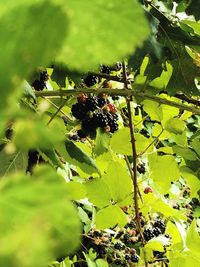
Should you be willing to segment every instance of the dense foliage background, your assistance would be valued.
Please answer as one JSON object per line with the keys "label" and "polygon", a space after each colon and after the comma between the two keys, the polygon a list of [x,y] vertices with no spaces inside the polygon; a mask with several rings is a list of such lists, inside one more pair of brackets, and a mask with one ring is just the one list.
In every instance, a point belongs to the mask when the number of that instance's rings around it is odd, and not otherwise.
{"label": "dense foliage background", "polygon": [[200,179],[200,102],[199,98],[200,80],[200,0],[153,1],[119,0],[49,0],[32,0],[0,1],[0,84],[1,89],[0,110],[0,266],[15,267],[42,267],[46,266],[57,267],[83,266],[96,267],[119,266],[158,266],[180,267],[200,266],[199,248],[200,206],[199,201]]}

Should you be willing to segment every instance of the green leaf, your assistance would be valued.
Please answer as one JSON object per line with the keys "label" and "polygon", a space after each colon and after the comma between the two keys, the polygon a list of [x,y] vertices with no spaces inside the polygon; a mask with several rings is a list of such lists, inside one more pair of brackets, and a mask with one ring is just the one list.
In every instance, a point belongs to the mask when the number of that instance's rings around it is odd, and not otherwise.
{"label": "green leaf", "polygon": [[145,214],[147,215],[150,212],[155,211],[153,212],[158,212],[158,211],[167,217],[173,217],[171,218],[186,220],[186,216],[185,216],[183,211],[179,211],[175,209],[174,209],[168,204],[163,201],[163,200],[156,197],[152,194],[148,194],[143,196],[143,203],[141,206],[141,211]]}
{"label": "green leaf", "polygon": [[[179,109],[175,107],[167,105],[162,104],[161,106],[162,110],[163,117],[162,118],[162,124],[164,128],[166,122],[170,119],[178,115],[179,113]],[[162,94],[159,96],[165,99],[177,102],[177,99],[175,98],[170,97],[164,94]]]}
{"label": "green leaf", "polygon": [[150,86],[155,87],[161,90],[161,89],[165,89],[171,77],[173,70],[172,66],[167,61],[166,64],[166,70],[164,69],[161,74],[160,77],[158,77],[152,80],[149,84]]}
{"label": "green leaf", "polygon": [[66,188],[68,189],[69,199],[72,200],[78,200],[82,199],[86,197],[86,192],[84,186],[84,185],[79,182],[71,181],[66,184]]}
{"label": "green leaf", "polygon": [[151,138],[147,138],[143,136],[143,135],[139,133],[135,133],[136,145],[136,149],[137,153],[143,153],[146,149],[146,153],[148,153],[152,152],[154,147],[153,146],[152,144],[148,149],[146,148],[152,143],[153,139]]}
{"label": "green leaf", "polygon": [[106,174],[102,176],[102,179],[104,182],[108,187],[112,197],[113,201],[118,202],[122,201],[127,197],[132,194],[133,190],[133,186],[131,178],[128,174],[126,169],[118,162],[113,162],[115,161],[111,162],[109,166]]}
{"label": "green leaf", "polygon": [[186,125],[184,121],[183,121],[178,118],[172,118],[168,120],[165,124],[165,128],[166,130],[175,134],[182,134],[182,133],[185,129]]}
{"label": "green leaf", "polygon": [[177,164],[174,157],[170,155],[159,156],[155,153],[153,153],[148,156],[149,161],[150,175],[150,176],[154,181],[156,185],[158,185],[161,192],[167,192],[170,188],[172,180],[173,181],[177,181],[180,177],[180,172]]}
{"label": "green leaf", "polygon": [[[11,1],[3,8],[0,17],[0,33],[1,39],[0,50],[5,52],[1,56],[0,70],[1,82],[0,81],[1,88],[7,88],[1,91],[0,109],[5,108],[5,104],[16,86],[20,84],[23,78],[27,77],[37,66],[45,65],[49,63],[59,50],[66,35],[68,28],[67,14],[64,13],[60,6],[52,1],[45,2],[47,1],[40,0],[36,2],[20,0],[16,2]],[[45,24],[45,31],[51,34],[44,34],[44,27],[40,26]]]}
{"label": "green leaf", "polygon": [[90,220],[87,213],[80,207],[76,208],[78,209],[78,214],[80,218],[80,219],[83,223],[87,224],[91,221]]}
{"label": "green leaf", "polygon": [[175,224],[170,221],[168,221],[166,228],[166,233],[170,235],[172,238],[172,245],[178,244],[182,244],[181,245],[183,249],[183,240],[178,228],[177,228]]}
{"label": "green leaf", "polygon": [[108,263],[106,263],[108,262],[103,259],[97,259],[96,261],[97,267],[109,267]]}
{"label": "green leaf", "polygon": [[191,145],[192,147],[198,155],[200,159],[200,139],[193,139]]}
{"label": "green leaf", "polygon": [[1,163],[0,172],[0,176],[3,176],[12,173],[12,172],[23,171],[25,172],[27,168],[28,160],[28,156],[27,152],[18,151],[12,154],[8,154],[5,149],[1,151],[0,152],[0,165]]}
{"label": "green leaf", "polygon": [[127,219],[126,216],[122,210],[117,206],[109,206],[105,208],[100,210],[97,214],[96,217],[96,226],[98,229],[102,229],[111,228],[115,226],[117,224],[122,227],[123,226],[127,223]]}
{"label": "green leaf", "polygon": [[[137,1],[126,0],[112,0],[108,1],[104,0],[86,1],[79,0],[75,1],[68,1],[65,6],[67,14],[69,14],[69,20],[70,29],[64,46],[61,53],[59,53],[58,60],[64,62],[67,57],[67,63],[70,69],[74,69],[84,71],[97,67],[100,62],[104,62],[110,64],[133,52],[137,46],[140,46],[147,36],[149,32],[147,22],[144,16],[144,13],[141,7]],[[115,48],[113,50],[113,43]]]}
{"label": "green leaf", "polygon": [[99,173],[98,168],[95,163],[95,161],[84,152],[81,148],[77,147],[75,143],[71,141],[67,140],[65,141],[66,155],[66,160],[70,163],[74,165],[79,167],[82,171],[89,174],[98,173]]}
{"label": "green leaf", "polygon": [[98,178],[90,180],[84,184],[87,194],[88,199],[96,206],[100,208],[102,208],[110,204],[111,198],[111,194],[109,189],[106,183],[100,178]]}
{"label": "green leaf", "polygon": [[156,237],[148,241],[146,245],[143,247],[146,249],[150,249],[156,251],[164,252],[164,248],[163,245],[165,245],[169,242],[167,242],[168,240],[167,238],[163,236],[158,236],[160,237]]}
{"label": "green leaf", "polygon": [[193,171],[189,168],[187,166],[183,166],[179,169],[181,170],[181,174],[186,181],[190,188],[190,195],[191,199],[193,197],[197,197],[198,199],[198,192],[200,188],[200,181]]}
{"label": "green leaf", "polygon": [[108,133],[103,132],[99,127],[97,130],[96,140],[95,138],[95,143],[94,152],[97,156],[102,154],[108,150],[110,141],[110,137]]}
{"label": "green leaf", "polygon": [[72,252],[77,248],[80,238],[80,222],[75,207],[68,200],[65,180],[58,176],[54,170],[48,166],[42,166],[35,169],[35,173],[30,178],[20,173],[6,177],[1,181],[0,188],[0,211],[1,215],[0,228],[0,237],[2,245],[0,249],[0,265],[13,267],[17,265],[23,267],[32,267],[36,266],[41,267],[45,266],[52,258],[56,258]]}
{"label": "green leaf", "polygon": [[162,119],[162,109],[160,105],[160,104],[154,101],[148,100],[144,100],[143,102],[142,100],[143,107],[145,112],[150,116],[151,120],[161,121]]}
{"label": "green leaf", "polygon": [[15,124],[15,129],[13,139],[14,144],[20,149],[23,150],[34,149],[39,147],[42,149],[46,149],[44,148],[50,149],[48,148],[52,146],[52,144],[56,144],[55,145],[64,141],[65,137],[63,133],[59,131],[58,133],[57,128],[53,128],[49,129],[42,120],[42,119],[32,115],[32,119],[28,118],[18,119],[16,123]]}
{"label": "green leaf", "polygon": [[198,250],[200,246],[200,239],[196,225],[196,221],[194,220],[193,220],[188,230],[187,229],[186,240],[186,245],[188,249],[189,247],[189,249],[194,251],[198,251]]}
{"label": "green leaf", "polygon": [[188,95],[199,95],[199,91],[196,86],[195,82],[195,78],[200,76],[200,72],[199,67],[195,65],[193,61],[187,53],[184,47],[180,48],[180,50],[176,49],[177,52],[178,50],[178,58],[171,61],[171,64],[173,68],[173,72],[170,80],[167,86],[167,91],[173,94],[180,90]]}
{"label": "green leaf", "polygon": [[193,21],[189,20],[183,20],[180,22],[190,26],[193,30],[193,34],[194,33],[200,36],[200,22]]}
{"label": "green leaf", "polygon": [[118,130],[118,131],[114,133],[111,139],[110,145],[113,151],[116,153],[127,155],[132,155],[132,150],[131,143],[130,132],[129,128],[126,127],[125,129],[125,127]]}
{"label": "green leaf", "polygon": [[174,146],[173,147],[173,151],[178,155],[182,157],[187,160],[193,161],[197,160],[197,155],[193,150],[189,148],[176,145]]}

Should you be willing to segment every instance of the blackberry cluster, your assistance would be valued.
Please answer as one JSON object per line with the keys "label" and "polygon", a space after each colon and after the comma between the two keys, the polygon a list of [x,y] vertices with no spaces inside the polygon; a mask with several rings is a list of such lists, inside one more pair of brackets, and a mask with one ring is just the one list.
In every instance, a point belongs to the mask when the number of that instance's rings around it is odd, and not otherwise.
{"label": "blackberry cluster", "polygon": [[48,71],[43,71],[41,72],[40,73],[40,78],[35,80],[31,85],[36,91],[42,91],[45,87],[46,89],[46,82],[48,81],[49,77],[48,73],[46,72]]}
{"label": "blackberry cluster", "polygon": [[[88,242],[90,243],[90,247],[94,249],[98,256],[105,258],[110,265],[108,266],[116,266],[114,265],[123,266],[132,266],[133,263],[137,263],[140,259],[141,258],[137,255],[137,251],[132,246],[130,247],[128,243],[123,242],[124,238],[124,237],[127,233],[128,230],[123,231],[119,231],[123,233],[119,234],[118,230],[112,234],[113,233],[108,233],[103,231],[99,232],[100,231],[93,231],[91,230],[88,234],[88,235],[83,241],[84,243],[85,241],[84,246],[88,247]],[[129,238],[131,238],[131,235],[128,235]],[[121,237],[116,237],[119,236]]]}
{"label": "blackberry cluster", "polygon": [[143,235],[145,240],[148,241],[156,236],[154,234],[153,232],[153,229],[152,228],[148,228],[144,230]]}
{"label": "blackberry cluster", "polygon": [[162,234],[164,234],[166,227],[164,221],[162,219],[158,219],[156,220],[152,223],[152,227],[146,228],[143,233],[144,238],[146,241],[150,241],[149,240]]}
{"label": "blackberry cluster", "polygon": [[166,226],[165,225],[164,221],[160,219],[158,219],[154,222],[153,227],[155,228],[157,228],[161,231],[162,235],[165,231]]}
{"label": "blackberry cluster", "polygon": [[71,110],[72,114],[76,119],[81,120],[81,130],[79,130],[77,134],[78,134],[80,138],[84,138],[89,135],[92,137],[95,136],[96,130],[99,126],[103,131],[114,133],[118,128],[118,124],[117,122],[118,116],[116,113],[116,107],[111,103],[109,101],[106,96],[89,96],[89,97],[84,94],[82,94],[77,98],[78,102],[73,105],[72,106]]}

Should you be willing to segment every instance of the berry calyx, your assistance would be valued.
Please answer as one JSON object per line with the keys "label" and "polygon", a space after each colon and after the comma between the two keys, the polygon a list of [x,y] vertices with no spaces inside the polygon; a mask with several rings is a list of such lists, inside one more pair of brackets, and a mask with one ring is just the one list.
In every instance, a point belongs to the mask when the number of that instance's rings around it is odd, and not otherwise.
{"label": "berry calyx", "polygon": [[111,89],[112,87],[112,82],[110,81],[105,80],[102,85],[103,88],[107,88]]}
{"label": "berry calyx", "polygon": [[78,104],[79,103],[85,103],[88,97],[86,94],[82,93],[77,97]]}

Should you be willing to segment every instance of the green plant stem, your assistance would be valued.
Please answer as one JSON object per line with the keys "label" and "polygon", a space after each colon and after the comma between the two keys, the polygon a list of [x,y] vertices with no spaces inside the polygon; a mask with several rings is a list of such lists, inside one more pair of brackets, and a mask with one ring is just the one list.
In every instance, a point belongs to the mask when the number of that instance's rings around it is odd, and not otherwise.
{"label": "green plant stem", "polygon": [[200,115],[200,109],[193,106],[189,106],[184,104],[178,103],[174,101],[165,99],[158,96],[152,95],[149,94],[136,91],[127,89],[113,89],[103,88],[99,89],[87,88],[76,89],[68,90],[62,90],[62,89],[54,91],[36,91],[35,93],[36,97],[61,97],[68,96],[77,95],[83,92],[89,94],[95,94],[106,93],[110,95],[117,95],[121,96],[128,97],[132,96],[139,99],[141,101],[146,99],[151,100],[160,104],[162,104],[175,107],[182,110],[186,110],[194,114]]}

